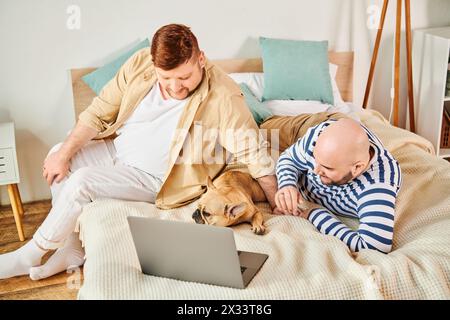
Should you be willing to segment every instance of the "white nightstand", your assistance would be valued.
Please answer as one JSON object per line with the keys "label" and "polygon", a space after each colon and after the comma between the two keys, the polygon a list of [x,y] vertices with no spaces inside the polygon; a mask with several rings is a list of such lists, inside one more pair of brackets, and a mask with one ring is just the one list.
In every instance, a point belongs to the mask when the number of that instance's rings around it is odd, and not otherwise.
{"label": "white nightstand", "polygon": [[22,224],[22,217],[24,213],[19,191],[17,185],[20,182],[15,142],[14,123],[10,122],[8,123],[0,123],[0,185],[7,185],[10,200],[17,228],[20,240],[21,241],[25,240]]}

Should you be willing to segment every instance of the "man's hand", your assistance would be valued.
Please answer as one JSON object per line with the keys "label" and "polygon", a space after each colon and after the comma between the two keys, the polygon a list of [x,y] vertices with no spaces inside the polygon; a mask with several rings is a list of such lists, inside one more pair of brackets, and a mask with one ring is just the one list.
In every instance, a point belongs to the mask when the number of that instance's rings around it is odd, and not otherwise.
{"label": "man's hand", "polygon": [[48,155],[44,162],[43,169],[43,176],[47,181],[50,187],[55,180],[58,183],[62,181],[68,174],[70,167],[70,159],[89,141],[96,137],[98,133],[97,130],[84,125],[78,122],[77,124],[68,137],[64,142],[59,150]]}
{"label": "man's hand", "polygon": [[303,198],[301,194],[297,188],[292,186],[287,186],[282,188],[277,192],[275,196],[275,200],[277,207],[273,211],[274,214],[279,214],[292,215],[299,216],[307,220],[312,210],[317,208],[321,208],[321,206],[313,202],[307,201]]}
{"label": "man's hand", "polygon": [[275,200],[278,211],[273,213],[279,213],[280,211],[284,214],[288,214],[297,216],[301,213],[297,208],[298,204],[304,201],[297,187],[291,186],[287,186],[278,190],[275,196]]}
{"label": "man's hand", "polygon": [[273,210],[273,214],[280,215],[284,215],[284,214],[283,210],[278,207],[275,207]]}
{"label": "man's hand", "polygon": [[[295,215],[299,216],[307,220],[308,220],[310,214],[312,210],[317,208],[321,208],[321,206],[315,203],[304,200],[300,200],[297,205],[297,213],[293,215]],[[286,211],[277,206],[273,211],[273,214],[284,215]],[[289,211],[287,214],[290,214]]]}
{"label": "man's hand", "polygon": [[50,187],[54,181],[58,183],[63,180],[68,173],[70,166],[70,160],[61,153],[61,150],[56,152],[52,153],[45,159],[43,167],[43,176],[47,181],[47,182]]}

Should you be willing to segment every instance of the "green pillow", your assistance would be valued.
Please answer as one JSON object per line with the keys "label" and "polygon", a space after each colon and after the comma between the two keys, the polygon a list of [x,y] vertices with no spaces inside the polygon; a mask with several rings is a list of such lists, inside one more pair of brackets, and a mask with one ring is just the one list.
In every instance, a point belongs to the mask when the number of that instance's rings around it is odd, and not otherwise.
{"label": "green pillow", "polygon": [[149,41],[150,40],[146,39],[137,45],[127,52],[123,54],[113,61],[82,77],[82,79],[98,96],[102,89],[116,74],[122,65],[136,52],[141,49],[150,46]]}
{"label": "green pillow", "polygon": [[265,83],[262,101],[269,100],[314,100],[334,105],[332,85],[329,72],[328,51],[328,41],[302,41],[273,39],[260,37],[260,44],[262,51],[262,55],[264,74],[264,83]]}
{"label": "green pillow", "polygon": [[255,121],[258,125],[259,126],[266,119],[272,115],[271,111],[265,107],[263,103],[260,102],[245,83],[242,83],[239,85],[244,96],[246,102],[253,116]]}

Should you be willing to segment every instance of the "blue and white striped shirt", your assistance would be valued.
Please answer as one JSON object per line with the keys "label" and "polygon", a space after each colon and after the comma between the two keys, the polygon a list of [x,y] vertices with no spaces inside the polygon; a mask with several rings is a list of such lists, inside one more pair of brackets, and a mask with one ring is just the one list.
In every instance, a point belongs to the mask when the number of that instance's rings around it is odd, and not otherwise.
{"label": "blue and white striped shirt", "polygon": [[[321,182],[320,176],[313,172],[316,164],[313,155],[313,150],[318,137],[324,128],[337,120],[329,120],[307,130],[304,136],[282,153],[278,161],[276,171],[279,189],[288,186],[298,187],[301,194],[308,201],[314,202],[324,207],[310,211],[309,220],[322,233],[334,236],[342,240],[353,252],[362,249],[375,249],[384,253],[390,252],[392,245],[394,218],[395,200],[401,184],[401,172],[398,163],[386,149],[376,135],[362,125],[368,136],[370,144],[374,150],[374,154],[366,171],[354,179],[343,185],[326,185]],[[348,227],[335,216],[338,215],[359,219],[359,229],[355,231]]]}

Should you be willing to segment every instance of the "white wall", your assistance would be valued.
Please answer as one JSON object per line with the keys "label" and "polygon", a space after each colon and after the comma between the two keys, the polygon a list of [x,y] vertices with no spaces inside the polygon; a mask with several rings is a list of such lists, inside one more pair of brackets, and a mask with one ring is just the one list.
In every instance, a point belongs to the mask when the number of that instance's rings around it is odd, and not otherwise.
{"label": "white wall", "polygon": [[[382,0],[280,0],[276,1],[242,0],[213,1],[209,0],[175,0],[167,1],[135,0],[131,1],[121,0],[0,0],[0,121],[15,121],[21,182],[19,186],[24,202],[50,197],[49,189],[41,176],[42,161],[51,146],[62,140],[75,122],[73,111],[70,80],[68,70],[77,67],[99,66],[109,61],[145,37],[151,37],[156,29],[165,24],[174,22],[188,24],[197,36],[201,47],[211,59],[256,57],[260,55],[257,38],[261,36],[294,39],[329,40],[330,49],[338,51],[355,50],[355,78],[354,99],[357,104],[362,101],[376,30],[370,30],[367,26],[368,15],[366,10],[373,3],[381,8]],[[387,116],[389,115],[392,54],[392,42],[394,26],[395,1],[391,1],[372,91],[374,97],[370,103]],[[412,0],[412,28],[450,25],[450,0]],[[69,15],[66,11],[70,5],[78,5],[81,11],[81,29],[71,31],[65,26]],[[10,203],[3,187],[0,194],[1,204]],[[402,108],[404,109],[405,86],[402,78]]]}
{"label": "white wall", "polygon": [[[392,0],[389,3],[380,46],[369,103],[369,107],[378,110],[387,118],[389,117],[391,105],[390,91],[393,86],[393,61],[396,14],[396,1]],[[353,15],[353,48],[355,52],[354,97],[355,102],[362,104],[374,45],[377,32],[377,29],[367,29],[367,17],[363,15],[371,5],[375,4],[381,9],[383,4],[382,0],[375,1],[367,0],[354,0]],[[450,26],[450,0],[411,0],[411,20],[412,30],[417,29],[444,26]],[[400,90],[399,125],[404,128],[406,124],[407,102],[407,83],[405,35],[405,12],[403,7],[401,25],[401,49]]]}

